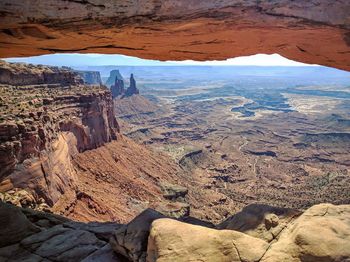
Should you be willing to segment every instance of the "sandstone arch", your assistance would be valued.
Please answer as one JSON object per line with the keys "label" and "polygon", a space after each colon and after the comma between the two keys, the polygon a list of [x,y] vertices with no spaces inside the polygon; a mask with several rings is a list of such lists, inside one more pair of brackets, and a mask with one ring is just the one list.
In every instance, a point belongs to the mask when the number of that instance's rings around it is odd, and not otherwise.
{"label": "sandstone arch", "polygon": [[191,0],[135,0],[125,1],[83,0],[59,0],[39,1],[3,0],[0,4],[0,58],[36,55],[61,52],[98,53],[116,53],[162,60],[182,60],[186,59],[203,60],[225,59],[227,58],[258,53],[278,53],[288,58],[308,63],[315,63],[350,70],[350,2],[346,0],[314,0],[310,1],[298,0],[274,0],[270,1],[215,0],[211,1]]}

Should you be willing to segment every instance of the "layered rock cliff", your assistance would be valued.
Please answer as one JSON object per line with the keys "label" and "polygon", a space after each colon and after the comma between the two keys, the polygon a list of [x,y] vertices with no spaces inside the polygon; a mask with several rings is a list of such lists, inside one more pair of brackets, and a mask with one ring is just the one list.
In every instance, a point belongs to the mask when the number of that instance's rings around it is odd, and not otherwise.
{"label": "layered rock cliff", "polygon": [[44,84],[48,85],[53,84],[64,86],[84,84],[84,80],[77,74],[67,68],[51,67],[39,65],[24,64],[18,63],[7,63],[3,61],[0,61],[0,84],[17,85],[37,85]]}
{"label": "layered rock cliff", "polygon": [[245,55],[260,53],[277,53],[291,59],[308,63],[325,65],[350,70],[349,34],[350,24],[349,18],[350,2],[346,0],[315,0],[311,1],[297,0],[262,1],[250,0],[222,0],[204,1],[200,0],[160,1],[147,0],[113,1],[96,0],[90,1],[71,1],[61,0],[39,1],[3,0],[0,4],[0,39],[0,57],[26,56],[62,52],[101,53],[116,53],[160,60],[220,60]]}
{"label": "layered rock cliff", "polygon": [[[84,85],[81,78],[74,72],[64,69],[29,66],[3,63],[0,71],[1,87],[0,156],[1,169],[0,174],[0,191],[4,192],[18,188],[24,188],[30,191],[38,201],[42,199],[51,206],[57,202],[61,195],[68,191],[75,191],[76,172],[72,165],[71,158],[74,154],[98,147],[117,138],[119,128],[114,115],[114,110],[111,95],[107,88],[98,86],[93,87]],[[9,72],[16,76],[8,78]],[[47,82],[50,84],[42,84],[43,79]],[[15,72],[19,65],[19,73]],[[18,82],[22,85],[17,87]]]}
{"label": "layered rock cliff", "polygon": [[75,70],[76,73],[81,76],[84,81],[85,84],[94,85],[101,85],[102,83],[100,72],[96,71],[87,71]]}

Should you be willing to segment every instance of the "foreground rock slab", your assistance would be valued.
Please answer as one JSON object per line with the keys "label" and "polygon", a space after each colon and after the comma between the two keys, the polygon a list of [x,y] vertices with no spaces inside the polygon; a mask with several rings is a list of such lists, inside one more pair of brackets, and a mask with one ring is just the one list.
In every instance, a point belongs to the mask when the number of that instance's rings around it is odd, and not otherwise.
{"label": "foreground rock slab", "polygon": [[[298,217],[294,217],[295,211],[264,206],[249,208],[248,218],[245,222],[244,215],[240,224],[238,218],[243,214],[247,214],[247,209],[237,214],[228,226],[235,227],[239,224],[241,229],[253,228],[255,224],[252,224],[254,213],[259,217],[264,213],[263,221],[272,227],[278,227],[277,221],[289,218],[292,213],[294,218],[287,221],[282,221],[285,225],[272,241],[265,236],[268,231],[262,229],[261,223],[258,223],[255,231],[246,231],[250,234],[243,233],[234,230],[210,228],[203,223],[190,219],[186,223],[175,219],[165,218],[162,214],[150,209],[144,211],[127,225],[122,225],[115,223],[88,223],[74,222],[53,214],[21,208],[0,202],[0,261],[54,261],[61,262],[72,261],[95,262],[99,261],[134,262],[169,262],[195,261],[208,262],[217,261],[224,262],[245,261],[278,262],[282,261],[295,262],[309,262],[314,261],[327,262],[350,261],[350,205],[343,205],[321,204],[311,207]],[[195,225],[190,223],[202,224]]]}
{"label": "foreground rock slab", "polygon": [[114,251],[128,258],[132,261],[145,261],[146,257],[147,243],[147,237],[148,239],[151,224],[154,220],[165,217],[162,214],[150,209],[144,211],[128,224],[118,229],[111,238],[110,243]]}
{"label": "foreground rock slab", "polygon": [[309,261],[350,261],[350,205],[341,205],[337,206],[329,204],[320,204],[312,207],[287,227],[287,228],[281,235],[279,239],[276,243],[272,244],[270,248],[266,253],[261,261],[266,262],[288,261],[292,262]]}
{"label": "foreground rock slab", "polygon": [[152,224],[148,242],[147,255],[147,261],[151,262],[155,261],[159,262],[174,261],[219,261],[225,262],[242,261],[259,261],[264,254],[268,247],[268,243],[260,239],[252,237],[236,231],[211,229],[200,226],[192,225],[170,219],[157,219]]}
{"label": "foreground rock slab", "polygon": [[267,205],[252,204],[247,206],[237,213],[220,224],[218,226],[219,229],[235,230],[266,241],[269,242],[276,240],[281,232],[286,228],[286,226],[302,214],[302,212],[294,209],[282,208],[274,207]]}
{"label": "foreground rock slab", "polygon": [[108,239],[112,234],[121,225],[114,223],[82,223],[70,221],[57,215],[21,208],[0,202],[0,220],[1,224],[0,231],[0,261],[53,261],[68,262],[83,261],[87,262],[100,261],[126,261],[122,257],[113,251],[111,247],[108,243]]}

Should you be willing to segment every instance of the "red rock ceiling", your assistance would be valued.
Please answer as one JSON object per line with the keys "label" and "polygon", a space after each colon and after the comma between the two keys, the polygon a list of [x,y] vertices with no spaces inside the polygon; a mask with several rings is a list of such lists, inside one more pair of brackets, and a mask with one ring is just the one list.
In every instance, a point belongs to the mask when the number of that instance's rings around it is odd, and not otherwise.
{"label": "red rock ceiling", "polygon": [[124,0],[120,1],[86,0],[50,0],[44,1],[36,0],[1,0],[0,5],[0,57],[14,57],[66,52],[120,54],[136,56],[149,59],[170,60],[217,60],[259,53],[278,53],[288,58],[308,63],[315,63],[350,70],[350,0],[260,0],[213,0],[209,1],[193,0]]}

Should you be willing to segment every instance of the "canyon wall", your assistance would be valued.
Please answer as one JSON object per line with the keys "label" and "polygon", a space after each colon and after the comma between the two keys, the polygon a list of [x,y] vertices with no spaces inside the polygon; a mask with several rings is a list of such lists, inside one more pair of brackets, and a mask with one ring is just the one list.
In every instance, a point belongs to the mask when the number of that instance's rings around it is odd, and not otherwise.
{"label": "canyon wall", "polygon": [[100,72],[96,71],[87,71],[75,70],[76,73],[81,76],[84,81],[85,84],[94,85],[98,85],[102,84],[101,75],[100,77]]}
{"label": "canyon wall", "polygon": [[163,1],[154,0],[108,1],[99,0],[85,1],[39,1],[3,0],[0,4],[0,39],[0,57],[14,57],[66,52],[93,53],[117,53],[151,59],[168,60],[220,60],[245,55],[260,53],[278,53],[288,58],[308,63],[318,64],[350,70],[350,30],[350,2],[346,0],[317,0],[309,1],[299,0],[257,1],[225,0],[203,1],[199,0]]}
{"label": "canyon wall", "polygon": [[37,85],[44,84],[69,85],[76,85],[84,83],[83,79],[77,74],[72,71],[65,68],[51,67],[39,65],[34,65],[17,63],[14,67],[14,64],[2,62],[0,60],[0,84],[17,85]]}
{"label": "canyon wall", "polygon": [[[63,69],[54,68],[50,74],[50,84],[41,85],[43,76],[50,68],[28,67],[25,73],[17,73],[15,77],[7,78],[9,72],[23,72],[15,64],[1,63],[0,79],[4,80],[0,85],[2,97],[0,106],[2,115],[0,123],[0,164],[2,168],[0,172],[0,191],[3,192],[18,188],[28,189],[36,199],[42,199],[51,206],[67,191],[75,191],[76,174],[70,158],[77,153],[96,148],[106,143],[116,139],[119,129],[114,113],[112,98],[110,92],[104,87],[92,87],[81,84],[82,80],[76,73]],[[19,82],[22,86],[12,86]]]}

